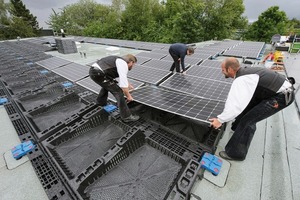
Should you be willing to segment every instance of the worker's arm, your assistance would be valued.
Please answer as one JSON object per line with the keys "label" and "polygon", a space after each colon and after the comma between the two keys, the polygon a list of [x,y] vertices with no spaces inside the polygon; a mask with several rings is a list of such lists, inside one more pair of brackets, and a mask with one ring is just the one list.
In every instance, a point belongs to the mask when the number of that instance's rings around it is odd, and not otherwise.
{"label": "worker's arm", "polygon": [[128,88],[120,88],[124,91],[123,92],[127,99],[127,102],[129,102],[133,101],[133,98],[130,93]]}

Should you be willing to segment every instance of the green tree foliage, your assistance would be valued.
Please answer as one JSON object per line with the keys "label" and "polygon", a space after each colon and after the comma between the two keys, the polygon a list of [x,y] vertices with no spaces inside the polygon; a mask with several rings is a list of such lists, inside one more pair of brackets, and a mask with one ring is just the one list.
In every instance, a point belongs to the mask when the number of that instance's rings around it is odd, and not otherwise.
{"label": "green tree foliage", "polygon": [[242,15],[244,11],[243,0],[167,0],[163,1],[159,0],[113,0],[111,6],[101,6],[91,0],[81,0],[77,3],[64,7],[61,12],[57,13],[55,11],[50,15],[49,23],[54,30],[58,31],[62,28],[66,30],[68,34],[120,39],[170,43],[177,42],[190,43],[217,38],[219,39],[230,38],[236,30],[244,28],[248,21]]}
{"label": "green tree foliage", "polygon": [[233,34],[237,29],[243,28],[247,25],[247,21],[242,15],[245,9],[244,5],[242,0],[205,0],[205,9],[201,19],[201,23],[204,27],[204,31],[203,36],[204,40],[214,39],[215,38],[220,39],[231,38]]}
{"label": "green tree foliage", "polygon": [[249,27],[248,31],[245,36],[247,37],[245,38],[251,40],[269,42],[271,38],[274,34],[279,34],[283,35],[287,34],[290,24],[288,23],[288,19],[285,12],[284,11],[280,11],[278,6],[274,6],[269,8],[259,16],[257,21],[256,21]]}
{"label": "green tree foliage", "polygon": [[8,3],[4,3],[6,2],[4,0],[0,0],[0,39],[15,39],[19,36],[23,38],[26,37],[31,37],[38,36],[39,34],[39,28],[36,19],[25,6],[21,0],[12,0]]}
{"label": "green tree foliage", "polygon": [[77,35],[83,35],[84,31],[87,27],[91,26],[95,27],[95,24],[99,25],[104,22],[108,22],[110,11],[109,7],[104,5],[99,4],[92,0],[81,0],[77,3],[73,4],[67,6],[63,8],[61,12],[55,12],[54,9],[52,14],[51,14],[47,23],[50,27],[54,29],[54,31],[60,32],[60,29],[64,29],[68,34]]}
{"label": "green tree foliage", "polygon": [[[23,3],[21,0],[10,0],[12,6],[11,7],[10,12],[13,16],[15,18],[19,18],[18,20],[14,19],[13,18],[13,23],[16,24],[17,24],[21,21],[23,21],[24,26],[29,26],[32,31],[29,31],[34,33],[34,35],[39,35],[40,30],[39,27],[36,17],[37,16],[33,16]],[[32,35],[26,35],[25,33],[19,36],[26,36],[24,37],[31,36]],[[26,27],[21,28],[24,29],[22,28],[27,29]],[[18,32],[17,29],[16,31]]]}

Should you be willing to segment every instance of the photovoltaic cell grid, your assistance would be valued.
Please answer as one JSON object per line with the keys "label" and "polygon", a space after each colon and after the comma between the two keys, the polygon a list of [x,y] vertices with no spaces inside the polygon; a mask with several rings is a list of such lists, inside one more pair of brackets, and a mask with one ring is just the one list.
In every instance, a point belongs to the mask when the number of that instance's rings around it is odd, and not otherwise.
{"label": "photovoltaic cell grid", "polygon": [[159,60],[168,55],[166,54],[155,53],[149,52],[141,52],[135,55],[139,57],[144,57],[153,59],[157,59]]}
{"label": "photovoltaic cell grid", "polygon": [[199,54],[196,50],[194,54],[189,57],[194,58],[196,58],[204,60],[208,59],[212,57],[212,54],[206,54],[199,52]]}
{"label": "photovoltaic cell grid", "polygon": [[227,95],[230,89],[231,84],[222,82],[220,81],[213,81],[209,79],[201,78],[193,76],[187,75],[175,74],[169,78],[160,85],[162,87],[172,90],[185,93],[203,98],[209,99],[211,100],[226,101]]}
{"label": "photovoltaic cell grid", "polygon": [[48,59],[46,59],[35,63],[47,69],[51,70],[68,64],[73,63],[67,60],[65,60],[61,58],[56,57],[52,57]]}
{"label": "photovoltaic cell grid", "polygon": [[221,70],[221,61],[213,60],[207,60],[203,61],[200,65],[200,66],[204,66],[216,68],[220,70]]}
{"label": "photovoltaic cell grid", "polygon": [[[88,77],[76,82],[76,83],[81,86],[97,94],[98,94],[101,89],[101,86],[100,86],[96,83],[89,77]],[[136,89],[144,85],[144,83],[131,79],[128,79],[129,83]],[[109,93],[108,98],[113,101],[116,102],[115,98],[114,97],[111,93]]]}
{"label": "photovoltaic cell grid", "polygon": [[232,79],[226,78],[225,79],[224,75],[219,67],[218,69],[214,67],[204,66],[199,65],[195,65],[191,67],[187,70],[187,73],[188,75],[200,77],[223,82],[230,83],[232,82]]}
{"label": "photovoltaic cell grid", "polygon": [[157,69],[166,71],[170,71],[170,68],[173,63],[173,59],[172,61],[161,60],[153,59],[151,60],[150,60],[142,65],[142,66],[151,67]]}
{"label": "photovoltaic cell grid", "polygon": [[146,67],[141,65],[136,65],[130,72],[129,70],[128,76],[129,78],[137,80],[143,82],[156,85],[158,84],[165,78],[172,73],[170,71],[166,71],[150,67]]}
{"label": "photovoltaic cell grid", "polygon": [[220,101],[211,100],[200,98],[193,96],[187,95],[173,91],[155,87],[147,86],[148,87],[143,87],[133,92],[134,99],[138,102],[149,106],[155,108],[162,110],[182,116],[192,119],[209,123],[209,118],[215,117],[222,112],[225,103]]}
{"label": "photovoltaic cell grid", "polygon": [[223,55],[228,56],[241,57],[245,57],[254,59],[258,58],[259,55],[265,44],[264,42],[244,42],[230,49],[223,53]]}
{"label": "photovoltaic cell grid", "polygon": [[136,56],[137,59],[137,63],[135,63],[141,65],[150,60],[151,60],[151,58],[141,57],[140,56]]}
{"label": "photovoltaic cell grid", "polygon": [[81,65],[76,63],[73,63],[66,65],[62,67],[51,70],[55,73],[64,77],[69,80],[73,81],[74,82],[86,77],[87,75],[88,77],[89,67],[87,66]]}

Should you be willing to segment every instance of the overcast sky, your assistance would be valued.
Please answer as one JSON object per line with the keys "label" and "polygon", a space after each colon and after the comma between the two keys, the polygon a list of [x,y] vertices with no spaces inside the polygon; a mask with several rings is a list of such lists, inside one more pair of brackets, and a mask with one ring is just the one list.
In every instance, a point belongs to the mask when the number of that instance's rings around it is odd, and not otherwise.
{"label": "overcast sky", "polygon": [[[272,6],[277,5],[279,6],[280,10],[284,11],[290,19],[294,17],[300,20],[300,10],[299,12],[300,4],[300,0],[290,0],[286,1],[282,0],[244,0],[245,7],[245,11],[244,15],[252,22],[256,20],[260,14]],[[46,25],[45,21],[48,21],[49,17],[52,12],[52,7],[56,11],[60,12],[59,8],[63,8],[64,6],[78,2],[80,0],[23,0],[23,2],[33,15],[36,16],[38,21],[41,28],[48,28],[48,25]],[[112,0],[95,0],[96,2],[104,4],[109,4]]]}

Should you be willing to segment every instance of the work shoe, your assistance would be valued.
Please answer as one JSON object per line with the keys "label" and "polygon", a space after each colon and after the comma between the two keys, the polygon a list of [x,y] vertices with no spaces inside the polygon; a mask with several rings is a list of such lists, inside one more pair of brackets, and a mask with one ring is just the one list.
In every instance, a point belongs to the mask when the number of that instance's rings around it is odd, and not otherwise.
{"label": "work shoe", "polygon": [[219,153],[220,157],[227,160],[238,161],[242,161],[245,159],[233,158],[231,157],[227,155],[228,154],[224,151],[220,151]]}
{"label": "work shoe", "polygon": [[130,115],[129,117],[121,119],[125,122],[133,122],[139,120],[140,117],[138,116]]}

